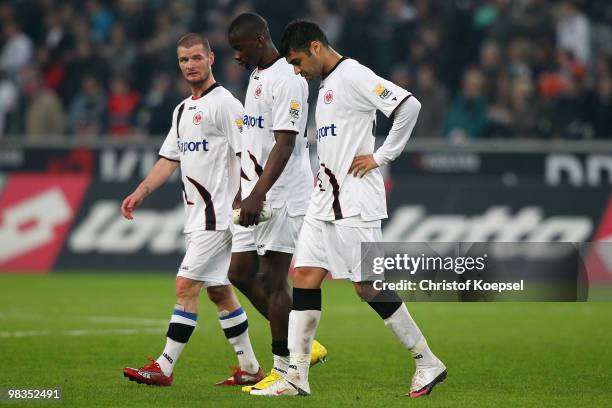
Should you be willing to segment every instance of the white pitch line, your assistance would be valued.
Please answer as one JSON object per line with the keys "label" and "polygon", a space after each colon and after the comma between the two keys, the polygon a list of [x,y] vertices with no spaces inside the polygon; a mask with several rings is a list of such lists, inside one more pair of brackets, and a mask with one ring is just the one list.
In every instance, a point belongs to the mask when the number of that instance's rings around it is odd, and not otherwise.
{"label": "white pitch line", "polygon": [[166,326],[170,319],[157,319],[147,318],[127,317],[105,316],[93,316],[88,318],[89,321],[96,323],[111,323],[137,325],[142,325],[146,326],[155,325],[162,325]]}
{"label": "white pitch line", "polygon": [[108,323],[132,325],[145,326],[167,326],[170,318],[164,319],[143,318],[127,316],[129,317],[109,316],[84,316],[48,315],[42,315],[18,312],[12,312],[8,313],[0,312],[0,320],[7,320],[17,318],[22,321],[25,320],[30,320],[55,321],[60,320],[64,322],[68,320],[77,321],[86,321],[94,323]]}
{"label": "white pitch line", "polygon": [[161,329],[155,328],[131,329],[118,328],[116,329],[96,329],[92,330],[88,329],[81,329],[65,330],[59,333],[60,335],[69,336],[84,336],[107,335],[126,335],[149,334],[156,334],[161,333]]}
{"label": "white pitch line", "polygon": [[0,331],[0,338],[19,337],[26,337],[55,336],[53,335],[62,336],[77,337],[88,336],[111,335],[127,335],[150,334],[159,334],[163,332],[163,330],[159,328],[127,329],[121,328],[116,328],[112,329],[81,329],[63,330],[58,332],[40,331],[18,331],[12,332],[4,331]]}
{"label": "white pitch line", "polygon": [[45,330],[40,331],[32,330],[30,331],[22,331],[8,332],[4,331],[0,332],[0,338],[15,337],[26,337],[45,336],[49,335],[49,332]]}

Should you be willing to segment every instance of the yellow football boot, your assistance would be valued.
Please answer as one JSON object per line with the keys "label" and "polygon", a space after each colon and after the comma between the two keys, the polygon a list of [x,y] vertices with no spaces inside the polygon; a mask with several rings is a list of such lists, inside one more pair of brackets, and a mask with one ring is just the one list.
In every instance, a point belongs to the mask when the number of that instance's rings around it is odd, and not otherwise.
{"label": "yellow football boot", "polygon": [[310,365],[311,367],[319,363],[326,363],[326,357],[328,353],[327,349],[320,343],[315,339],[312,344],[311,353],[311,358]]}
{"label": "yellow football boot", "polygon": [[260,381],[253,385],[241,387],[241,391],[249,393],[253,388],[257,389],[262,390],[267,388],[274,383],[282,378],[280,374],[274,369],[271,369],[270,373]]}

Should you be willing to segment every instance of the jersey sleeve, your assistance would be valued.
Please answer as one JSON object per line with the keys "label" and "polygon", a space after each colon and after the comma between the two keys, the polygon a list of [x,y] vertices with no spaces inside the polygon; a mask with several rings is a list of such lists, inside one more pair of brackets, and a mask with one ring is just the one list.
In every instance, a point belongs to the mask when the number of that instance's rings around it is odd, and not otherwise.
{"label": "jersey sleeve", "polygon": [[244,113],[244,109],[240,101],[239,101],[233,97],[227,97],[219,106],[216,111],[217,121],[219,127],[223,134],[227,136],[229,144],[236,154],[241,153],[241,142],[243,127]]}
{"label": "jersey sleeve", "polygon": [[272,111],[272,131],[288,131],[300,133],[300,116],[306,114],[306,107],[308,94],[306,82],[299,75],[290,75],[283,78],[276,83],[272,91],[273,100]]}
{"label": "jersey sleeve", "polygon": [[180,162],[180,154],[177,142],[178,138],[177,127],[177,115],[180,107],[174,111],[172,117],[172,124],[170,129],[161,147],[159,152],[159,156],[169,160],[174,161]]}
{"label": "jersey sleeve", "polygon": [[364,66],[360,65],[348,72],[347,81],[354,105],[357,110],[364,111],[370,111],[374,109],[380,110],[385,116],[390,117],[397,107],[407,98],[411,95],[408,91],[385,79],[377,75],[371,70]]}

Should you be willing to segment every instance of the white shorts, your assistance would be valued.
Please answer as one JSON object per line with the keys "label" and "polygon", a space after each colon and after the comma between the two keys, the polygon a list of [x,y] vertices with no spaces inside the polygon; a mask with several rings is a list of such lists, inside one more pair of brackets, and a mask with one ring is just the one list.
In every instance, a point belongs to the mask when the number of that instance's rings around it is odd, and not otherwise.
{"label": "white shorts", "polygon": [[268,251],[273,251],[294,254],[296,242],[303,222],[304,216],[290,216],[287,211],[286,203],[282,208],[272,208],[272,217],[267,221],[254,226],[246,227],[235,225],[232,247],[232,252],[238,252],[257,251],[258,255],[263,255]]}
{"label": "white shorts", "polygon": [[198,281],[204,282],[204,287],[215,286],[229,285],[228,273],[231,257],[231,252],[232,234],[230,229],[219,231],[196,231],[186,234],[186,253],[178,271],[177,276],[183,277]]}
{"label": "white shorts", "polygon": [[306,216],[299,236],[294,267],[318,267],[328,270],[334,279],[349,279],[354,282],[362,282],[361,264],[366,255],[361,253],[361,242],[378,242],[382,241],[381,227],[353,227],[338,225],[330,221],[323,221]]}
{"label": "white shorts", "polygon": [[254,239],[254,226],[246,227],[239,225],[233,225],[232,249],[232,253],[243,252],[255,251],[256,247]]}

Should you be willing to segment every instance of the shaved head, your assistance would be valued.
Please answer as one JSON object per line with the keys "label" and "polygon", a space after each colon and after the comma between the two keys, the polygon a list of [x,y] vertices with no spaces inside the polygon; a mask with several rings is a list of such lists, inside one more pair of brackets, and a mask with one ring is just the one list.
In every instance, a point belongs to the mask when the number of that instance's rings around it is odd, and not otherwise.
{"label": "shaved head", "polygon": [[267,22],[263,17],[255,13],[243,13],[233,20],[228,29],[228,36],[253,37],[261,36],[267,40],[271,39]]}

